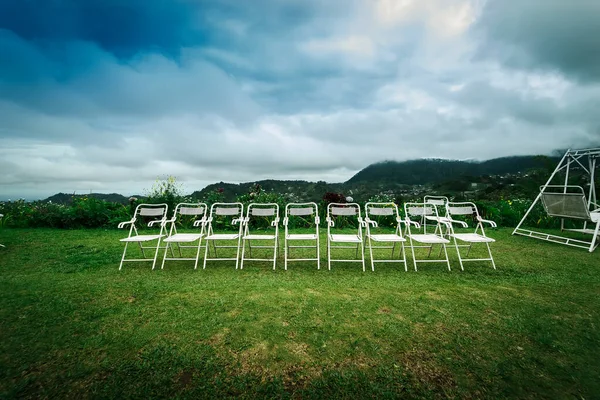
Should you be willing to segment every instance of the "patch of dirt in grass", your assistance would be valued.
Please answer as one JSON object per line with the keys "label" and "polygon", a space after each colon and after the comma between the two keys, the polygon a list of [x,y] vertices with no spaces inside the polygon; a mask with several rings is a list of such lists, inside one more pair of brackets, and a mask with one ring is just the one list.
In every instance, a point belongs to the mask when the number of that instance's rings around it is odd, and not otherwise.
{"label": "patch of dirt in grass", "polygon": [[285,348],[291,353],[295,355],[303,361],[301,362],[307,362],[312,360],[308,353],[309,345],[305,343],[301,342],[294,342],[292,341],[285,344]]}
{"label": "patch of dirt in grass", "polygon": [[496,288],[505,290],[510,291],[516,293],[520,292],[519,291],[518,289],[509,287],[501,286],[496,286]]}
{"label": "patch of dirt in grass", "polygon": [[436,300],[440,300],[443,299],[443,295],[442,297],[440,294],[433,291],[428,291],[424,293],[428,298]]}
{"label": "patch of dirt in grass", "polygon": [[234,309],[227,313],[227,314],[229,317],[234,318],[241,314],[241,310],[237,309]]}
{"label": "patch of dirt in grass", "polygon": [[193,376],[193,372],[189,370],[183,370],[176,376],[175,381],[178,386],[183,389],[186,389],[190,384],[192,380]]}
{"label": "patch of dirt in grass", "polygon": [[301,364],[288,367],[283,372],[283,384],[286,391],[290,393],[294,393],[298,390],[305,389],[315,379],[322,375],[322,367]]}
{"label": "patch of dirt in grass", "polygon": [[386,306],[379,308],[377,312],[379,314],[390,314],[391,311],[389,307],[384,307]]}
{"label": "patch of dirt in grass", "polygon": [[434,356],[429,352],[422,350],[413,349],[403,354],[400,359],[401,363],[407,371],[409,371],[413,379],[424,385],[436,388],[444,392],[455,389],[457,386],[455,379],[450,371],[438,364]]}
{"label": "patch of dirt in grass", "polygon": [[224,340],[224,337],[230,332],[229,328],[224,328],[223,331],[219,332],[214,335],[208,340],[208,344],[215,346],[222,344]]}

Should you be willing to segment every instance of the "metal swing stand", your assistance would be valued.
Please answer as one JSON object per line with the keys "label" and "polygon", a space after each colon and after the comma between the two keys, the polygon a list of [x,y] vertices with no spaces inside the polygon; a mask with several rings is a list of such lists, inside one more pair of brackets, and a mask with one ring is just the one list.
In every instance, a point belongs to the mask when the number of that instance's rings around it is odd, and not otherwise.
{"label": "metal swing stand", "polygon": [[[567,150],[563,157],[545,185],[541,186],[540,192],[515,229],[512,234],[516,234],[585,249],[591,252],[595,250],[600,242],[600,205],[597,199],[597,194],[595,185],[596,171],[600,157],[600,148],[576,150]],[[592,235],[590,241],[562,236],[521,228],[522,225],[531,211],[540,200],[545,210],[549,216],[561,218],[561,231],[572,231]],[[586,196],[585,190],[581,186],[569,185],[570,172],[573,167],[581,169],[589,179],[589,189]],[[564,219],[571,219],[583,221],[583,227],[579,229],[565,229]],[[565,174],[564,182],[560,184],[554,184],[558,174],[562,170]]]}

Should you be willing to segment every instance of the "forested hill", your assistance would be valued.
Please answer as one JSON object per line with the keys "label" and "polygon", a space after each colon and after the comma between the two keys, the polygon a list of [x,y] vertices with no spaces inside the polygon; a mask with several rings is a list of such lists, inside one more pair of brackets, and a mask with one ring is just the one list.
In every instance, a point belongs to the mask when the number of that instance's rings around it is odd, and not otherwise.
{"label": "forested hill", "polygon": [[470,182],[481,181],[480,177],[485,176],[515,174],[535,169],[553,170],[559,158],[543,156],[516,156],[495,159],[481,162],[434,159],[411,160],[402,162],[390,161],[373,164],[363,169],[346,182],[342,183],[311,182],[301,181],[267,180],[235,184],[221,182],[210,185],[192,194],[193,198],[205,198],[210,192],[221,191],[226,201],[234,201],[239,195],[246,194],[257,184],[264,190],[285,194],[292,193],[297,195],[304,200],[318,201],[327,192],[353,193],[354,198],[361,199],[368,198],[373,194],[388,190],[396,190],[400,186],[423,185],[439,185],[440,190],[447,187],[463,187]]}
{"label": "forested hill", "polygon": [[533,168],[553,168],[559,160],[558,158],[543,156],[516,156],[493,159],[481,162],[435,159],[412,160],[403,162],[389,161],[373,164],[363,169],[346,182],[346,184],[354,184],[362,182],[369,182],[403,184],[411,185],[420,184],[432,184],[461,179],[468,176],[473,177],[488,175],[500,175],[524,172]]}
{"label": "forested hill", "polygon": [[125,204],[129,203],[129,198],[120,194],[114,193],[108,194],[96,193],[84,194],[86,195],[76,194],[58,193],[44,200],[45,202],[49,202],[63,204],[68,204],[72,203],[74,198],[85,198],[83,197],[93,198],[110,202]]}

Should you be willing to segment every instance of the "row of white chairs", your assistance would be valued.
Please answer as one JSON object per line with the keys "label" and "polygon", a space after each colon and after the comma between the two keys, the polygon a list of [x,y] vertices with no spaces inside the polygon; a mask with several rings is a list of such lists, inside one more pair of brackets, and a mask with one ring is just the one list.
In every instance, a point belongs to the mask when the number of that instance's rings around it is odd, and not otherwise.
{"label": "row of white chairs", "polygon": [[[495,240],[486,236],[483,226],[484,222],[495,228],[495,223],[481,218],[475,204],[468,202],[454,203],[443,197],[427,196],[422,203],[408,203],[404,205],[405,219],[401,218],[396,204],[389,202],[367,202],[364,207],[364,219],[360,206],[356,203],[330,203],[327,207],[327,261],[329,271],[333,262],[359,262],[365,272],[365,246],[369,249],[371,269],[375,270],[375,263],[400,263],[407,269],[406,247],[410,247],[415,271],[418,263],[431,262],[443,262],[451,269],[446,246],[452,242],[456,249],[462,270],[464,261],[490,261],[495,270],[495,265],[489,244]],[[279,229],[280,219],[279,206],[274,203],[252,203],[244,210],[243,203],[215,203],[209,209],[205,203],[182,203],[177,205],[171,218],[167,220],[168,204],[141,204],[136,207],[133,219],[119,224],[119,228],[130,226],[128,237],[121,239],[125,246],[119,267],[121,271],[124,262],[137,261],[152,261],[152,270],[156,267],[160,249],[164,250],[162,258],[161,270],[167,260],[193,260],[195,270],[198,266],[201,251],[204,247],[203,268],[207,266],[207,261],[235,261],[235,268],[243,269],[245,262],[252,261],[270,262],[275,270],[279,249]],[[283,224],[284,270],[290,261],[315,261],[320,270],[319,213],[317,203],[287,203],[284,213]],[[467,258],[473,244],[485,244],[489,258]],[[138,243],[143,257],[130,259],[126,257],[129,243]],[[459,217],[474,217],[475,232],[455,232],[454,225],[468,228],[468,223]],[[291,257],[295,249],[313,249],[314,256]],[[267,249],[268,257],[252,256],[252,249]],[[354,258],[334,258],[349,250],[354,250]],[[440,245],[438,259],[430,259],[434,245]],[[415,249],[427,249],[427,258],[418,258]],[[383,258],[376,250],[391,250],[390,258]],[[305,226],[303,233],[298,228],[290,233],[290,226]],[[230,249],[229,254],[219,256],[219,249]],[[188,226],[193,226],[192,230],[182,231],[186,221]],[[460,247],[468,247],[466,255],[460,252]],[[153,226],[158,228],[158,232],[146,232]],[[183,254],[182,250],[194,252],[194,256]],[[154,255],[145,255],[149,249]]]}

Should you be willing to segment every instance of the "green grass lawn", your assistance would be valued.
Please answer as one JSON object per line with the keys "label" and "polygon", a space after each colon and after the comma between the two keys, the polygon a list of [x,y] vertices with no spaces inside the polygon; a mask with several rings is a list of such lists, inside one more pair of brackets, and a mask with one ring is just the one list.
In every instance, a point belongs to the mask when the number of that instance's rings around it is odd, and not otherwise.
{"label": "green grass lawn", "polygon": [[234,269],[232,262],[210,263],[205,270],[193,270],[190,262],[169,262],[163,270],[150,271],[150,264],[129,263],[119,272],[122,231],[87,230],[7,229],[0,230],[0,272],[0,397],[72,398],[91,397],[111,398],[156,397],[206,398],[218,397],[335,398],[507,398],[593,398],[600,395],[600,250],[595,253],[511,235],[510,229],[488,230],[489,235],[499,240],[492,245],[498,268],[496,272],[486,263],[467,264],[461,273],[453,248],[449,248],[453,269],[449,273],[442,264],[420,265],[418,272],[395,265],[376,265],[376,271],[363,273],[358,264],[334,264],[330,272],[326,268],[324,240],[320,272],[311,262],[294,263],[284,272],[282,260],[274,272],[268,263],[248,263],[242,271]]}

